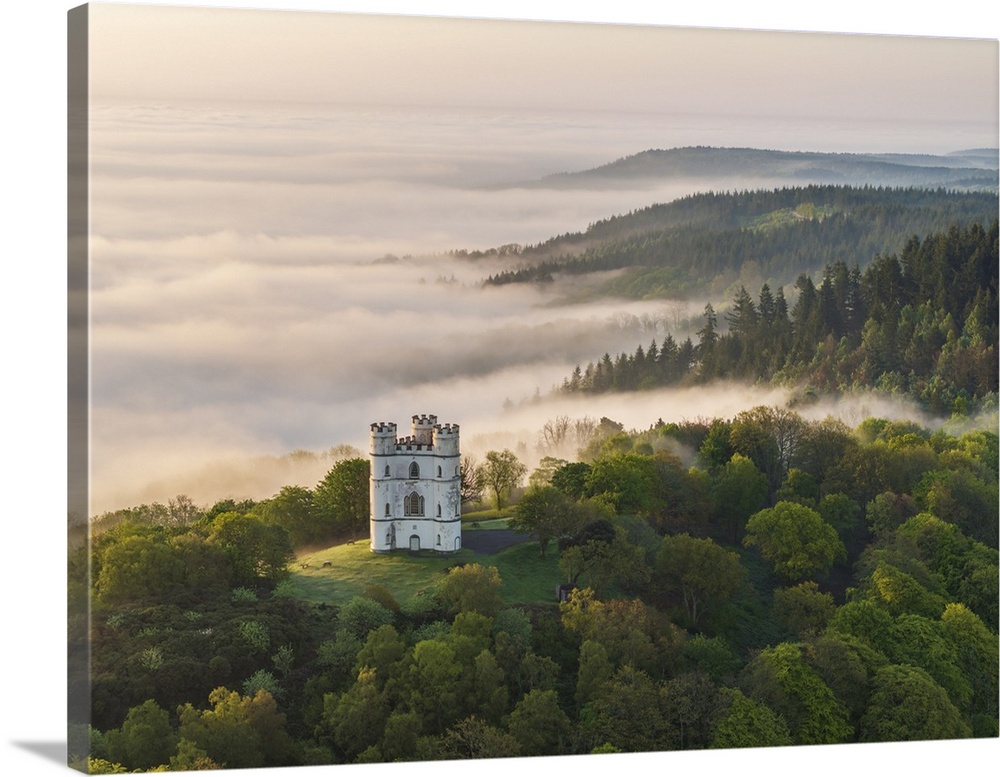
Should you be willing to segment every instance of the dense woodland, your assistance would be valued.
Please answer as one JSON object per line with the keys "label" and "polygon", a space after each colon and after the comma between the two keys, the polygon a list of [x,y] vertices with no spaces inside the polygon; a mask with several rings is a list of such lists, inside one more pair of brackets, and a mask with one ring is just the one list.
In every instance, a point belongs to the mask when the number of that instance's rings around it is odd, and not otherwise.
{"label": "dense woodland", "polygon": [[[401,602],[376,585],[343,606],[305,604],[289,594],[293,549],[324,526],[327,538],[350,536],[355,527],[323,519],[323,499],[348,499],[369,477],[364,458],[344,459],[316,489],[286,488],[272,500],[219,503],[206,510],[136,510],[75,552],[70,601],[91,595],[92,727],[77,727],[77,756],[90,749],[92,771],[230,767],[997,736],[998,713],[998,438],[995,432],[935,433],[911,423],[870,419],[853,429],[834,419],[809,423],[791,410],[761,406],[728,419],[656,425],[638,432],[602,418],[574,462],[546,458],[526,490],[511,491],[510,525],[531,535],[542,559],[556,556],[565,581],[576,585],[566,602],[525,606],[506,602],[497,570],[468,559],[432,584],[433,596]],[[70,628],[77,649],[87,640],[86,616]],[[287,501],[295,493],[314,506],[303,510]],[[692,467],[674,452],[697,451]],[[362,527],[367,503],[353,507]]]}
{"label": "dense woodland", "polygon": [[[203,508],[185,498],[93,516],[89,540],[72,545],[69,571],[71,760],[95,773],[988,737],[998,731],[998,590],[997,275],[996,199],[942,193],[817,187],[811,190],[700,196],[663,207],[680,225],[662,230],[660,249],[710,241],[721,258],[717,267],[633,265],[616,283],[650,272],[680,273],[691,286],[753,260],[769,278],[799,268],[788,300],[781,285],[739,290],[720,316],[708,305],[697,341],[666,338],[576,370],[562,391],[625,391],[717,380],[780,381],[805,387],[800,396],[870,388],[915,397],[943,419],[933,427],[872,417],[853,427],[833,418],[809,421],[790,407],[760,406],[734,415],[629,429],[611,419],[554,419],[538,432],[539,467],[529,473],[513,451],[490,451],[483,463],[463,459],[463,502],[492,502],[494,514],[528,537],[539,565],[557,565],[567,598],[545,590],[531,603],[511,600],[498,569],[465,549],[445,573],[427,577],[427,596],[404,598],[374,583],[350,601],[313,603],[295,596],[296,555],[367,536],[369,463],[346,447],[316,486],[287,485],[267,500],[228,499]],[[511,256],[549,256],[534,268],[615,267],[615,252],[646,240],[625,217],[593,226],[592,232],[621,230],[620,241],[601,255],[569,235],[535,249],[510,248]],[[692,228],[684,209],[720,226],[713,232]],[[888,235],[922,235],[886,249]],[[969,418],[983,409],[994,413],[985,425]]]}
{"label": "dense woodland", "polygon": [[640,390],[669,385],[703,383],[721,379],[801,385],[805,394],[828,394],[872,387],[888,392],[909,395],[937,415],[966,414],[985,401],[995,403],[997,389],[998,295],[998,221],[985,228],[978,224],[908,240],[899,255],[876,256],[864,271],[840,261],[825,267],[818,286],[808,274],[800,274],[794,285],[794,302],[790,306],[781,287],[773,291],[765,282],[755,298],[742,286],[721,315],[708,303],[696,344],[688,337],[678,344],[671,335],[612,357],[609,353],[565,379],[562,391],[595,393]]}

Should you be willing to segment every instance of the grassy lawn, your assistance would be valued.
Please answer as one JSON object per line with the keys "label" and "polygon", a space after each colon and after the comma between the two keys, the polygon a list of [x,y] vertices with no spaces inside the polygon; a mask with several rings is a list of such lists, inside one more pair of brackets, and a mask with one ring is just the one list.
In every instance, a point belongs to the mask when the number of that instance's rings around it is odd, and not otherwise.
{"label": "grassy lawn", "polygon": [[365,539],[354,544],[334,546],[302,557],[291,565],[290,581],[294,595],[309,602],[318,603],[344,604],[355,596],[362,595],[367,584],[383,585],[402,605],[419,596],[430,595],[436,585],[444,576],[445,568],[459,562],[496,566],[504,583],[502,591],[505,601],[512,604],[550,603],[555,601],[555,587],[562,581],[555,552],[550,551],[549,557],[541,560],[537,542],[529,542],[510,547],[493,555],[477,555],[468,549],[443,557],[428,551],[416,556],[404,551],[387,554],[372,554]]}

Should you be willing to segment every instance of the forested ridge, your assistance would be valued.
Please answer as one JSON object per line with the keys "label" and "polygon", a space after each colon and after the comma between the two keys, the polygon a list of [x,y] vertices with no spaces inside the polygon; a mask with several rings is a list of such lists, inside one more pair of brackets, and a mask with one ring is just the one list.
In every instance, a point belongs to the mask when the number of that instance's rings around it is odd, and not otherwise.
{"label": "forested ridge", "polygon": [[[535,246],[506,246],[493,252],[511,257],[512,268],[487,277],[485,284],[536,283],[557,284],[561,274],[572,276],[614,270],[618,276],[602,284],[593,294],[641,299],[680,298],[723,292],[743,276],[754,275],[775,285],[791,284],[800,273],[810,274],[836,262],[865,267],[876,256],[901,252],[909,238],[976,223],[989,224],[997,215],[997,199],[994,193],[957,193],[944,190],[888,189],[877,187],[809,186],[771,190],[697,194],[591,224],[585,232],[558,236]],[[476,258],[480,252],[455,252],[459,257]]]}
{"label": "forested ridge", "polygon": [[725,379],[794,385],[811,395],[870,389],[911,396],[936,415],[967,414],[985,402],[995,404],[997,385],[998,301],[998,223],[995,219],[986,229],[980,223],[908,240],[899,254],[876,255],[864,271],[839,260],[825,267],[818,286],[808,274],[800,274],[793,287],[794,303],[790,305],[781,286],[773,291],[766,282],[755,297],[742,286],[721,316],[709,302],[695,343],[689,337],[678,343],[671,335],[636,347],[633,353],[606,354],[565,378],[561,391],[595,393],[636,390]]}

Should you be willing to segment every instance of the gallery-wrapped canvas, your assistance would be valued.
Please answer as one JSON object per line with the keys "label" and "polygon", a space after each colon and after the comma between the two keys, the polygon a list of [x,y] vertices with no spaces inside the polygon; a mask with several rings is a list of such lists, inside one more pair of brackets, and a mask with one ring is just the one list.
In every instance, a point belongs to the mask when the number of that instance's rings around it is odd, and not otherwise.
{"label": "gallery-wrapped canvas", "polygon": [[998,738],[998,43],[991,40],[92,3],[69,11],[69,463],[69,766],[89,774],[581,756],[615,767],[625,754]]}

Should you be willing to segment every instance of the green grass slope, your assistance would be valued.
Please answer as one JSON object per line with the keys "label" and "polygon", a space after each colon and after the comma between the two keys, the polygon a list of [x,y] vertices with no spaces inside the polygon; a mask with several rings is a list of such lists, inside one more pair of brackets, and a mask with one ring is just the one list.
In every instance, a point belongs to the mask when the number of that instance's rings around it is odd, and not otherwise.
{"label": "green grass slope", "polygon": [[507,548],[493,555],[479,555],[467,549],[444,557],[427,551],[416,555],[402,550],[389,554],[372,554],[365,539],[354,544],[333,546],[301,557],[290,566],[289,588],[293,596],[309,602],[342,605],[355,596],[363,595],[367,585],[380,585],[385,587],[401,605],[424,596],[431,596],[446,573],[446,568],[457,563],[472,563],[497,567],[503,583],[502,595],[508,604],[527,604],[554,603],[556,587],[563,581],[558,566],[558,555],[552,545],[547,559],[540,559],[538,542],[527,542]]}

